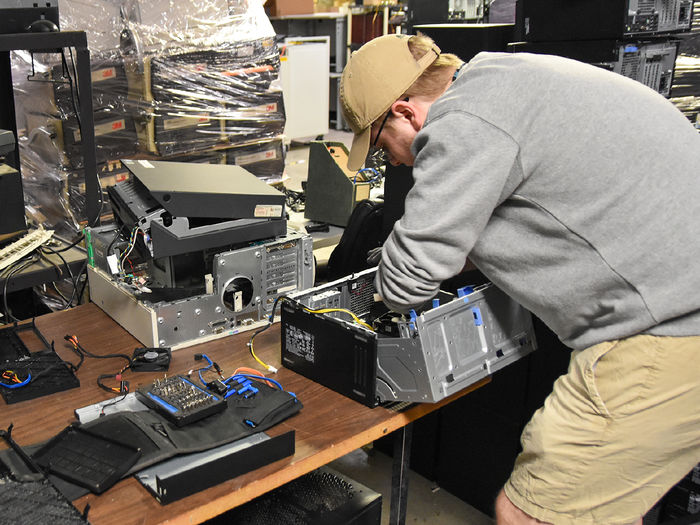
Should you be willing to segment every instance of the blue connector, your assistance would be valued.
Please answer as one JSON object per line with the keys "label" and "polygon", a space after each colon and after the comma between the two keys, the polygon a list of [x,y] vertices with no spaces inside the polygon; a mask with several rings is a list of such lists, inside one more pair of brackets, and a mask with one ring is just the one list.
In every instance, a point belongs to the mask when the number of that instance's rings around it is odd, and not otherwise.
{"label": "blue connector", "polygon": [[483,325],[483,321],[481,313],[479,307],[473,307],[472,310],[475,326],[481,326]]}
{"label": "blue connector", "polygon": [[457,290],[458,297],[464,297],[474,292],[474,290],[473,286],[466,286],[462,287]]}

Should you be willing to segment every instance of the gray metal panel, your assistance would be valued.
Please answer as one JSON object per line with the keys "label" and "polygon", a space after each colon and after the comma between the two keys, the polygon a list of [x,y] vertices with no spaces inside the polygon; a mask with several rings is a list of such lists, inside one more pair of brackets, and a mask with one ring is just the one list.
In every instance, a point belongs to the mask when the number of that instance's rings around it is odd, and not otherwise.
{"label": "gray metal panel", "polygon": [[221,218],[281,218],[284,214],[285,195],[240,166],[230,165],[141,160],[122,160],[127,169],[144,184],[154,198],[172,215],[182,217]]}
{"label": "gray metal panel", "polygon": [[155,312],[141,303],[125,289],[120,287],[105,273],[101,270],[88,266],[88,276],[90,295],[90,300],[98,306],[143,344],[146,348],[158,346],[156,338],[156,321]]}
{"label": "gray metal panel", "polygon": [[409,323],[402,327],[402,338],[378,339],[378,377],[391,388],[392,395],[386,400],[436,402],[472,384],[532,351],[536,346],[530,313],[493,285],[488,284],[466,295],[427,311],[417,317],[412,328]]}
{"label": "gray metal panel", "polygon": [[[312,287],[314,278],[312,238],[307,234],[290,231],[286,235],[267,242],[221,253],[214,256],[212,269],[213,289],[211,293],[178,300],[153,303],[135,298],[131,289],[99,270],[89,267],[91,300],[146,346],[181,348],[262,326],[267,323],[274,301],[279,295]],[[236,294],[236,283],[249,284],[250,294]],[[104,245],[105,241],[100,239],[98,246]],[[99,231],[102,237],[108,236],[105,232]]]}
{"label": "gray metal panel", "polygon": [[190,252],[262,239],[267,239],[283,235],[287,229],[285,219],[235,219],[218,223],[191,228],[189,219],[177,217],[166,227],[162,218],[157,218],[151,221],[150,228],[152,256],[158,258]]}

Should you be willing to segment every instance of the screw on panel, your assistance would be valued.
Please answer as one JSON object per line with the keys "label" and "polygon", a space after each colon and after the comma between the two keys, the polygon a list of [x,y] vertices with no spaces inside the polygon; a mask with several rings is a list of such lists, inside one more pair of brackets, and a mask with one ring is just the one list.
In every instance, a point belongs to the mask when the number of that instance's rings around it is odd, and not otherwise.
{"label": "screw on panel", "polygon": [[159,346],[163,347],[167,345],[166,344],[165,340],[161,340],[163,339],[159,340]]}
{"label": "screw on panel", "polygon": [[195,315],[199,315],[201,314],[201,310],[200,308],[196,308],[194,311]]}
{"label": "screw on panel", "polygon": [[223,258],[219,260],[219,265],[223,266],[225,265],[225,261]]}
{"label": "screw on panel", "polygon": [[206,334],[205,330],[201,329],[200,331],[199,329],[199,334],[200,336],[204,336]]}
{"label": "screw on panel", "polygon": [[158,317],[157,321],[159,325],[164,323],[164,319],[162,317]]}

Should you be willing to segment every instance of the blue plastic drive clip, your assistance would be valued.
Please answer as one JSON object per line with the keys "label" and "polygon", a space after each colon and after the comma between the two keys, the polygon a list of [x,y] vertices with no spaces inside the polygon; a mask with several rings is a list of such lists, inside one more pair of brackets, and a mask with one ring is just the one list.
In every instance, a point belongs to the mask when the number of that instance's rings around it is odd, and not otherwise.
{"label": "blue plastic drive clip", "polygon": [[458,297],[462,298],[469,294],[473,293],[474,289],[472,286],[465,286],[463,287],[458,289],[457,291]]}

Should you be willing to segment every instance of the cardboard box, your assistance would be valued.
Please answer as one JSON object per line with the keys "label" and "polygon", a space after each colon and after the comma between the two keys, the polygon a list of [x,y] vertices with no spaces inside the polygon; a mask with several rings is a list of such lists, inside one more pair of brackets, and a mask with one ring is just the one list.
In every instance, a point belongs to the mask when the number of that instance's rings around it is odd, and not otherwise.
{"label": "cardboard box", "polygon": [[293,15],[314,14],[314,0],[268,0],[265,4],[265,9],[269,16],[274,17]]}

